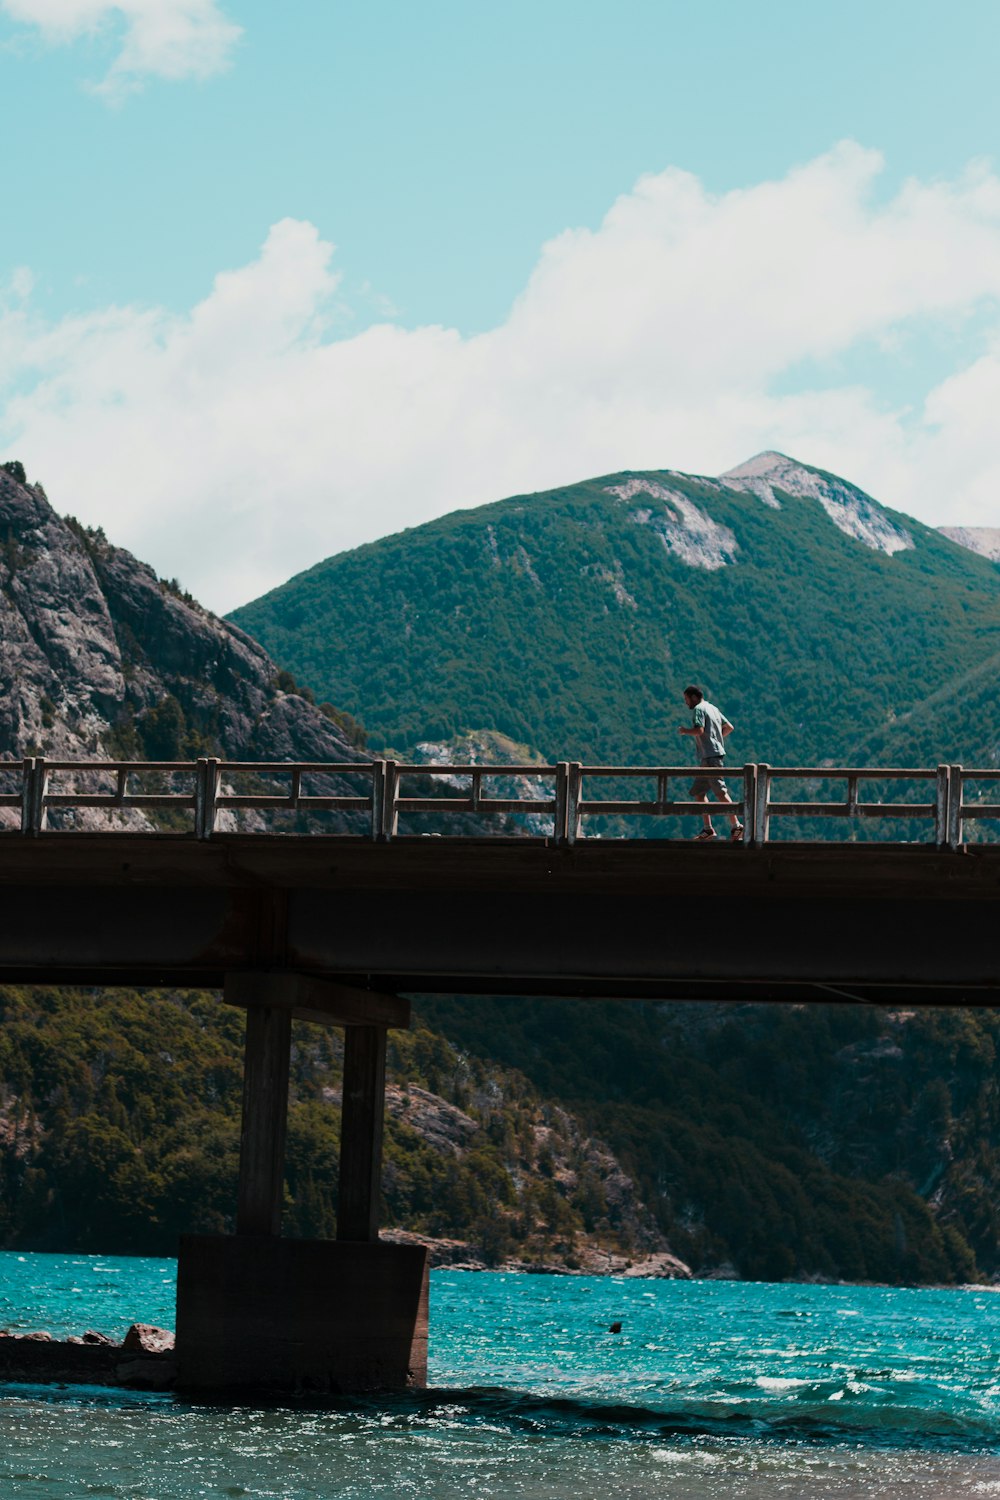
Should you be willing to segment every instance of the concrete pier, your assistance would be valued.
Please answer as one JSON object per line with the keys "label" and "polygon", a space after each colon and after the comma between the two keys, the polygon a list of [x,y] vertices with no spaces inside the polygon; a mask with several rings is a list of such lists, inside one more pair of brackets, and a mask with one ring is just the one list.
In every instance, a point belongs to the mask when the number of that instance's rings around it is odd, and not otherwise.
{"label": "concrete pier", "polygon": [[371,1242],[378,1240],[378,1225],[385,1090],[386,1027],[355,1026],[346,1028],[337,1222],[338,1241]]}
{"label": "concrete pier", "polygon": [[178,1390],[290,1391],[334,1394],[424,1387],[427,1379],[428,1296],[427,1251],[422,1247],[387,1244],[289,1240],[268,1236],[182,1236],[178,1266],[176,1343]]}
{"label": "concrete pier", "polygon": [[291,1029],[291,1016],[288,1010],[262,1004],[248,1007],[245,1046],[244,1079],[237,1214],[237,1232],[242,1235],[276,1235],[280,1233],[284,1167]]}
{"label": "concrete pier", "polygon": [[[237,1233],[231,1236],[183,1236],[179,1250],[176,1327],[178,1389],[337,1393],[404,1389],[426,1385],[428,1304],[427,1253],[422,1247],[379,1244],[378,1229],[387,1028],[409,1025],[409,1004],[396,996],[348,987],[310,975],[278,970],[227,973],[224,999],[247,1010]],[[345,1027],[345,1056],[336,1241],[295,1241],[280,1238],[292,1018]]]}

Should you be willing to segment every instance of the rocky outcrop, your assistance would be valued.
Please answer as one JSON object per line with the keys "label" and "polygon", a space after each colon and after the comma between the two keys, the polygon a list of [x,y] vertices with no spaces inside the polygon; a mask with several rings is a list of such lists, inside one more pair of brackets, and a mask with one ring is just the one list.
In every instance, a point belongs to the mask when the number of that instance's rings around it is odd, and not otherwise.
{"label": "rocky outcrop", "polygon": [[124,756],[161,759],[192,758],[200,752],[234,758],[354,761],[365,758],[330,717],[303,696],[257,643],[236,626],[217,618],[125,550],[113,546],[101,533],[57,516],[40,485],[26,484],[19,464],[0,466],[0,756],[42,753],[53,758]]}
{"label": "rocky outcrop", "polygon": [[143,1323],[135,1323],[127,1331],[121,1347],[126,1354],[164,1354],[173,1352],[175,1348],[175,1336],[173,1331],[163,1329],[156,1326]]}
{"label": "rocky outcrop", "polygon": [[746,490],[774,508],[781,508],[780,493],[816,499],[833,522],[843,533],[873,550],[890,555],[912,549],[915,545],[912,533],[890,518],[883,507],[855,485],[774,451],[765,451],[719,477],[719,482],[731,489]]}
{"label": "rocky outcrop", "polygon": [[33,1384],[79,1384],[123,1387],[141,1390],[166,1390],[173,1386],[176,1376],[173,1333],[146,1325],[132,1325],[122,1345],[95,1332],[59,1340],[44,1332],[21,1334],[0,1333],[0,1381]]}
{"label": "rocky outcrop", "polygon": [[480,1247],[471,1241],[425,1236],[399,1229],[381,1231],[380,1239],[395,1244],[419,1244],[427,1249],[429,1267],[473,1271],[496,1271],[504,1274],[603,1275],[629,1279],[692,1279],[694,1274],[690,1266],[667,1250],[632,1257],[609,1249],[596,1240],[581,1235],[577,1238],[570,1264],[562,1256],[545,1259],[510,1258],[498,1263],[483,1257]]}
{"label": "rocky outcrop", "polygon": [[[382,1235],[400,1243],[422,1243],[428,1247],[431,1265],[465,1269],[501,1269],[511,1272],[566,1272],[663,1277],[690,1275],[690,1269],[672,1253],[635,1184],[611,1148],[586,1132],[571,1112],[533,1097],[519,1097],[516,1085],[498,1075],[478,1084],[464,1074],[465,1064],[460,1058],[455,1079],[462,1105],[412,1083],[390,1082],[386,1089],[386,1116],[392,1127],[404,1127],[457,1171],[468,1162],[480,1170],[501,1165],[511,1189],[508,1202],[495,1201],[485,1222],[474,1217],[471,1239],[416,1233],[397,1225]],[[384,1165],[383,1180],[388,1204],[394,1201],[400,1167],[395,1157]],[[487,1159],[492,1144],[501,1150]]]}
{"label": "rocky outcrop", "polygon": [[943,535],[956,543],[993,561],[1000,561],[1000,528],[984,526],[940,526],[936,529]]}
{"label": "rocky outcrop", "polygon": [[386,1111],[389,1117],[401,1121],[413,1129],[426,1143],[439,1152],[458,1156],[467,1149],[480,1128],[479,1123],[462,1110],[428,1091],[413,1085],[402,1086],[391,1084],[386,1087]]}

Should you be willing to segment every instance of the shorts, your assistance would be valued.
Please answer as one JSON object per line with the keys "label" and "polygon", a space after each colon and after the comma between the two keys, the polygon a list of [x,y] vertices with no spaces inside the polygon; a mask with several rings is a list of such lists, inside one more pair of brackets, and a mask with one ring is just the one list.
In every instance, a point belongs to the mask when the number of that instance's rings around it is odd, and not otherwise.
{"label": "shorts", "polygon": [[702,773],[695,778],[691,785],[691,797],[696,798],[711,794],[720,799],[728,796],[726,784],[721,775],[715,774],[705,774],[713,770],[721,771],[724,766],[724,757],[720,756],[706,758],[701,763]]}

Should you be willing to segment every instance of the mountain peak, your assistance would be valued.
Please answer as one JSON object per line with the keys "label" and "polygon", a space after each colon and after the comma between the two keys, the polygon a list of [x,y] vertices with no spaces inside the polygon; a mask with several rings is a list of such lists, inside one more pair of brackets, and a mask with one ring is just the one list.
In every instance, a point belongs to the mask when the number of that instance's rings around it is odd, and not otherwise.
{"label": "mountain peak", "polygon": [[775,450],[766,450],[761,452],[719,476],[721,481],[762,479],[773,478],[793,473],[812,475],[816,472],[809,467]]}
{"label": "mountain peak", "polygon": [[830,486],[816,469],[775,450],[765,450],[720,476],[718,481],[732,488],[748,490],[765,500],[769,497],[777,505],[772,486],[791,494],[821,498]]}
{"label": "mountain peak", "polygon": [[914,542],[910,532],[892,520],[880,504],[858,487],[831,475],[827,475],[774,450],[766,450],[719,477],[719,482],[733,489],[748,491],[772,508],[780,509],[781,503],[775,491],[817,500],[840,531],[871,549],[890,555],[913,548]]}

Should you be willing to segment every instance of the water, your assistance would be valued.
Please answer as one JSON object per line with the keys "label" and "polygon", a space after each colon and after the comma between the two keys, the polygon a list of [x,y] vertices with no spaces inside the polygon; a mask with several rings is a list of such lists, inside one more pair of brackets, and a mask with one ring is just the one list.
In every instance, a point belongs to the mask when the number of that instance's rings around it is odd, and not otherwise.
{"label": "water", "polygon": [[[303,1403],[246,1409],[84,1388],[0,1387],[0,1497],[52,1500],[99,1496],[145,1500],[231,1497],[360,1500],[399,1496],[446,1500],[586,1500],[612,1491],[617,1500],[836,1500],[875,1496],[921,1499],[1000,1495],[1000,1295],[979,1291],[631,1281],[441,1272],[432,1274],[431,1392],[383,1401],[353,1400],[329,1409]],[[170,1261],[0,1254],[0,1327],[121,1335],[134,1319],[173,1326],[174,1263]]]}

